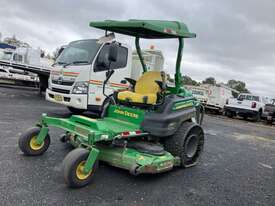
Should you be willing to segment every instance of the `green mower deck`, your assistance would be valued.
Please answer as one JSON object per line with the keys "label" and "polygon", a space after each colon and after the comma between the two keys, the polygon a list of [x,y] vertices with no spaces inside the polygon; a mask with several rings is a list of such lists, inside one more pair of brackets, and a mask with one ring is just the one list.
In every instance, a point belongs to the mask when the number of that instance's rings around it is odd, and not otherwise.
{"label": "green mower deck", "polygon": [[[158,155],[149,154],[140,152],[136,149],[124,147],[115,147],[103,144],[106,142],[125,139],[133,137],[139,137],[148,135],[142,132],[137,124],[133,124],[123,120],[110,117],[107,117],[101,120],[94,119],[83,116],[74,115],[69,118],[62,118],[50,117],[45,114],[43,114],[39,124],[37,126],[41,127],[40,132],[36,139],[36,144],[38,145],[42,144],[48,133],[48,126],[54,126],[65,130],[67,134],[67,141],[76,147],[81,147],[89,150],[90,152],[84,167],[84,173],[88,174],[96,160],[97,159],[106,162],[111,165],[128,170],[133,174],[148,173],[158,173],[170,170],[175,166],[179,166],[179,159],[175,157],[168,152]],[[119,113],[115,115],[121,115],[121,111],[126,111],[121,109]],[[130,112],[127,108],[128,114],[130,114]],[[112,112],[115,111],[111,108]]]}

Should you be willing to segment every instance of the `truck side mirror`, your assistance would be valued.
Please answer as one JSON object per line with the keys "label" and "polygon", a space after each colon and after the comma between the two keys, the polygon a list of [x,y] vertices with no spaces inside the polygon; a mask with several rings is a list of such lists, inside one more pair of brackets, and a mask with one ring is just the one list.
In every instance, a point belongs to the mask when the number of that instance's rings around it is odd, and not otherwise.
{"label": "truck side mirror", "polygon": [[115,62],[117,61],[118,51],[118,45],[117,45],[113,43],[114,44],[110,44],[108,59],[110,62]]}
{"label": "truck side mirror", "polygon": [[96,60],[95,65],[95,71],[104,71],[108,70],[113,69],[114,66],[111,64],[117,62],[118,60],[119,45],[114,43],[112,43],[104,46],[102,50],[100,52]]}
{"label": "truck side mirror", "polygon": [[111,77],[114,72],[114,70],[109,70],[107,71],[106,72],[106,79],[109,79]]}

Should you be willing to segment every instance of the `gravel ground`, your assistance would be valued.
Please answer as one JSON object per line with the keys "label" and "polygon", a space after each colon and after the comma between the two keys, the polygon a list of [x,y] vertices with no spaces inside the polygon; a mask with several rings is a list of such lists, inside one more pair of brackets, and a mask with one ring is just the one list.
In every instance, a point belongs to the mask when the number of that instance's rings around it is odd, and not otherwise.
{"label": "gravel ground", "polygon": [[91,185],[81,189],[68,189],[64,183],[61,166],[63,158],[71,150],[58,140],[63,131],[53,128],[49,130],[52,140],[50,148],[42,157],[25,157],[20,151],[17,144],[19,135],[28,128],[34,125],[42,113],[55,111],[66,114],[67,110],[63,107],[46,102],[43,97],[39,97],[32,89],[20,89],[0,87],[0,201],[0,205],[96,205],[100,206],[111,205],[183,205],[275,205],[275,128],[245,121],[216,116],[206,116],[203,126],[206,134],[205,149],[202,159],[198,166],[184,170],[176,169],[169,173],[154,175],[143,175],[136,177],[130,175],[127,171],[101,164]]}

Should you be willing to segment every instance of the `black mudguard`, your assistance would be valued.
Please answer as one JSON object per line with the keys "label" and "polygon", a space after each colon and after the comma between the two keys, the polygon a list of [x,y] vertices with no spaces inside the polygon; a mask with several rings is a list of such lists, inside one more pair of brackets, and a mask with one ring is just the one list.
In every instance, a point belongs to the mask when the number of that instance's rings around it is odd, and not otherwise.
{"label": "black mudguard", "polygon": [[163,104],[159,106],[159,107],[156,112],[147,112],[145,115],[144,120],[141,124],[142,129],[147,132],[151,134],[152,136],[165,137],[172,135],[176,132],[178,128],[184,121],[188,121],[192,118],[196,118],[196,108],[194,107],[189,107],[174,111],[172,109],[175,103],[176,102],[180,100],[189,100],[194,98],[186,97],[187,98],[180,97],[176,95],[170,95],[168,96],[167,96]]}

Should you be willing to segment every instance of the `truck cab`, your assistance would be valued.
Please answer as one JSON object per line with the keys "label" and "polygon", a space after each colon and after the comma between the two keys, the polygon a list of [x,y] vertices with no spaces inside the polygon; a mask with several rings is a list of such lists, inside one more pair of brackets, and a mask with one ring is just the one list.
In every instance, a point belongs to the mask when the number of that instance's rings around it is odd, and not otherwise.
{"label": "truck cab", "polygon": [[[51,71],[49,82],[49,87],[46,91],[46,99],[49,101],[62,104],[66,106],[74,113],[81,112],[87,110],[99,111],[104,99],[102,95],[102,90],[103,80],[105,79],[106,73],[107,52],[109,51],[110,43],[109,41],[105,42],[101,42],[96,39],[90,39],[86,40],[82,40],[71,42],[62,52],[58,57]],[[106,94],[111,94],[116,89],[125,89],[129,86],[123,77],[130,77],[130,71],[129,66],[131,66],[131,48],[124,44],[117,43],[118,47],[118,57],[117,61],[108,66],[113,70],[120,69],[111,78],[109,82],[106,86]]]}
{"label": "truck cab", "polygon": [[[139,62],[136,61],[137,55],[128,45],[114,41],[113,37],[108,39],[108,36],[107,39],[102,40],[102,38],[96,39],[90,39],[74,41],[68,44],[58,56],[52,68],[49,79],[48,88],[46,91],[46,99],[51,102],[58,103],[68,107],[71,112],[75,114],[81,113],[88,110],[95,112],[100,112],[105,98],[103,94],[103,80],[105,79],[108,66],[112,70],[116,70],[106,85],[105,92],[108,96],[117,90],[126,90],[129,86],[128,82],[123,78],[127,77],[136,80],[142,72],[142,67]],[[151,49],[142,51],[149,56],[145,60],[146,64],[152,64],[149,70],[159,70],[163,68],[163,57],[161,51]],[[117,61],[106,67],[109,48],[112,42],[116,43],[118,47],[118,57]]]}

